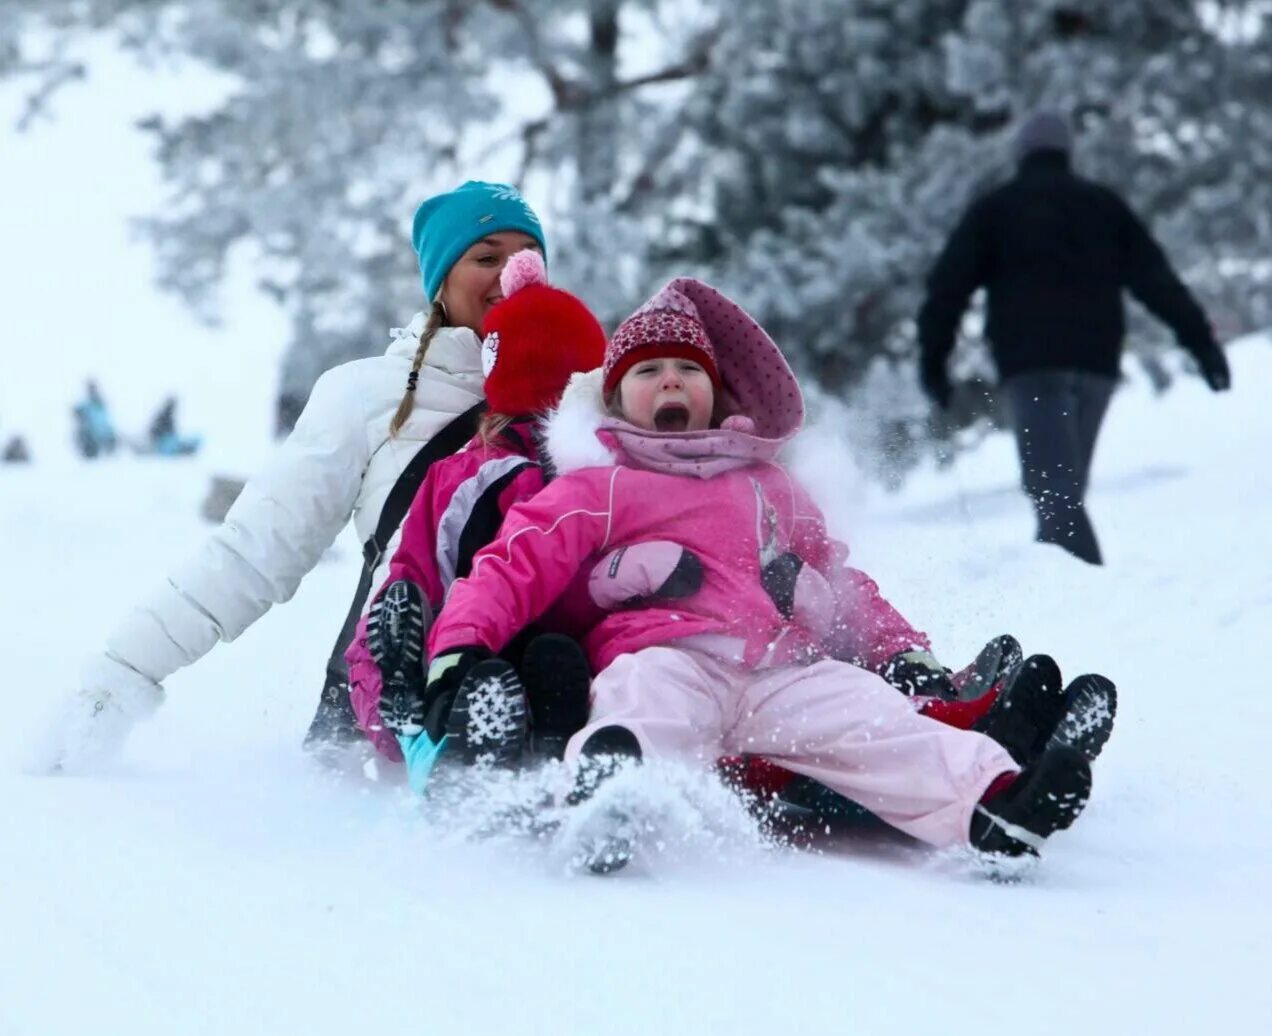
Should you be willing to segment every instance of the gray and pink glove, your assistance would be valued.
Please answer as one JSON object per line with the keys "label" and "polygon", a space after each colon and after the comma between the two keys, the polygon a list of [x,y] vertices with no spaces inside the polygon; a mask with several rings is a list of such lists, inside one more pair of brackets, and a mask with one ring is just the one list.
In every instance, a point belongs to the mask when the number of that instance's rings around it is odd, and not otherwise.
{"label": "gray and pink glove", "polygon": [[637,606],[651,600],[684,599],[700,590],[704,575],[702,565],[696,554],[671,541],[647,541],[614,550],[601,559],[593,568],[588,581],[589,594],[596,605],[607,611]]}

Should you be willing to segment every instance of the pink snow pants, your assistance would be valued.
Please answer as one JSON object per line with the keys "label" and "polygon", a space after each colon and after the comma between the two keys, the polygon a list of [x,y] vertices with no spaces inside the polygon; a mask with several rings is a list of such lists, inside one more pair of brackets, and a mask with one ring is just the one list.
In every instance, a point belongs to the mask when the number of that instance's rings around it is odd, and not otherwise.
{"label": "pink snow pants", "polygon": [[810,665],[748,670],[694,649],[655,647],[620,656],[594,679],[589,724],[571,737],[565,757],[572,764],[592,731],[615,724],[633,732],[646,758],[690,759],[711,766],[721,757],[742,754],[761,756],[815,780],[867,808],[901,831],[937,847],[967,844],[972,812],[990,783],[1001,774],[1020,771],[1008,753],[994,741],[978,733],[956,729],[917,713],[909,700],[875,674],[841,661],[823,660]]}

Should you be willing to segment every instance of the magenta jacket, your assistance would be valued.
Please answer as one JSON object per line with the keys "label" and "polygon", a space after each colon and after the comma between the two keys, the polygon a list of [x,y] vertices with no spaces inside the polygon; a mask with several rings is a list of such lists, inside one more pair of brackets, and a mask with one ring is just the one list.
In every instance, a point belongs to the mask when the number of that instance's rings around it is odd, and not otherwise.
{"label": "magenta jacket", "polygon": [[[492,444],[475,437],[462,451],[433,463],[397,536],[387,574],[360,620],[345,657],[348,664],[351,699],[357,721],[379,752],[394,760],[402,757],[395,737],[383,728],[378,709],[383,678],[368,649],[367,632],[370,609],[388,584],[403,578],[419,585],[430,610],[426,622],[441,611],[452,583],[469,573],[475,553],[495,537],[506,514],[515,503],[530,499],[544,487],[544,473],[532,421],[527,419],[510,425]],[[658,589],[676,567],[682,552],[677,543],[645,542],[615,556],[600,559],[597,573],[580,575],[540,621],[539,628],[581,638],[606,611]]]}
{"label": "magenta jacket", "polygon": [[[654,601],[604,614],[585,636],[584,645],[597,672],[620,654],[688,638],[754,666],[832,655],[875,670],[896,652],[930,644],[881,597],[875,582],[847,565],[847,548],[829,537],[821,512],[775,457],[803,423],[803,402],[797,382],[773,341],[739,306],[700,281],[681,277],[671,283],[695,302],[716,350],[728,416],[721,428],[691,433],[645,432],[604,414],[599,372],[575,376],[547,428],[547,448],[560,477],[508,513],[498,539],[475,556],[470,576],[455,583],[429,638],[429,658],[461,646],[479,645],[495,651],[552,605],[582,571],[595,583],[605,575],[595,562],[606,553],[648,540],[673,541],[697,554],[706,576],[700,591],[683,600]],[[764,587],[761,574],[772,561],[791,552],[803,562],[791,607],[782,610]]]}
{"label": "magenta jacket", "polygon": [[[451,583],[469,571],[475,551],[490,542],[508,510],[518,501],[527,500],[542,489],[544,480],[529,422],[516,422],[489,445],[476,437],[460,452],[434,463],[418,492],[402,525],[386,578],[372,599],[373,604],[389,583],[405,578],[420,586],[433,614],[439,612]],[[382,686],[381,675],[367,647],[368,612],[364,612],[345,656],[349,667],[350,694],[357,721],[380,753],[399,760],[400,750],[393,735],[382,727],[378,709]]]}

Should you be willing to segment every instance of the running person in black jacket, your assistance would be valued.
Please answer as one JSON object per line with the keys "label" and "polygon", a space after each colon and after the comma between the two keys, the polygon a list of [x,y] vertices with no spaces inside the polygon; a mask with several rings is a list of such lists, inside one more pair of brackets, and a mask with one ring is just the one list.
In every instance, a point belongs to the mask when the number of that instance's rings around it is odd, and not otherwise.
{"label": "running person in black jacket", "polygon": [[1038,542],[1057,544],[1088,563],[1101,564],[1100,550],[1083,502],[1097,434],[1117,379],[1125,329],[1122,293],[1126,289],[1173,331],[1180,344],[1195,357],[1209,386],[1218,392],[1230,387],[1229,366],[1198,303],[1174,272],[1159,245],[1121,197],[1112,190],[1075,175],[1068,164],[1072,138],[1066,121],[1056,113],[1038,112],[1025,122],[1015,139],[1019,170],[1013,179],[976,200],[961,219],[929,275],[927,297],[918,316],[922,389],[940,408],[948,405],[952,389],[945,366],[969,299],[979,287],[987,290],[987,337],[1006,398],[1020,457],[1023,483],[1038,516]]}

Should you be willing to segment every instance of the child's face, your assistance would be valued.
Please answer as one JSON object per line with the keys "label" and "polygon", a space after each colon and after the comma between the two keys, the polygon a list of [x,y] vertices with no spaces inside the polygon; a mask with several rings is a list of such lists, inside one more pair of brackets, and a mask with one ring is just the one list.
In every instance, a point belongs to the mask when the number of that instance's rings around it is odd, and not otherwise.
{"label": "child's face", "polygon": [[645,430],[667,432],[699,431],[709,428],[713,409],[714,397],[712,381],[704,368],[690,359],[665,357],[642,360],[633,365],[624,375],[619,384],[619,400],[623,416],[629,423]]}

